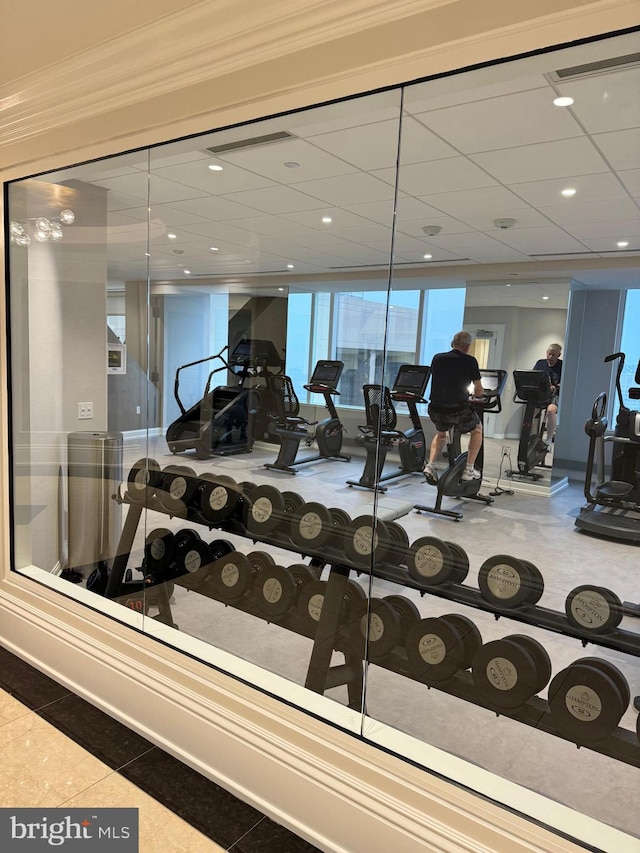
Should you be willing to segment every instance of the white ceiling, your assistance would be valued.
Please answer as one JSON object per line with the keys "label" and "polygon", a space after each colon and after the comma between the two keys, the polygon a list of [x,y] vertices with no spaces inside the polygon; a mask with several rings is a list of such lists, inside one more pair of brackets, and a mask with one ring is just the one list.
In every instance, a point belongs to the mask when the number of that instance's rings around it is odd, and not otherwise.
{"label": "white ceiling", "polygon": [[[536,300],[567,289],[570,281],[589,287],[640,287],[640,63],[555,81],[555,70],[640,51],[640,34],[634,34],[411,86],[403,94],[399,172],[396,168],[401,92],[386,92],[223,131],[58,172],[47,181],[84,180],[108,190],[108,276],[113,281],[137,280],[221,286],[250,281],[267,287],[284,278],[288,288],[310,289],[321,279],[372,276],[384,286],[391,252],[393,248],[394,280],[406,287],[417,277],[438,283],[477,282],[495,302],[497,291],[506,297],[505,281],[530,283]],[[291,138],[212,155],[204,149],[245,140],[285,130]],[[82,222],[66,232],[65,239],[82,241]],[[558,94],[575,99],[569,108],[553,106]],[[496,227],[498,217],[517,220],[507,231]],[[439,236],[426,236],[424,226],[440,226]],[[147,214],[152,225],[149,248],[146,242]],[[577,191],[570,199],[560,193],[569,186]],[[395,238],[391,224],[396,209]]]}

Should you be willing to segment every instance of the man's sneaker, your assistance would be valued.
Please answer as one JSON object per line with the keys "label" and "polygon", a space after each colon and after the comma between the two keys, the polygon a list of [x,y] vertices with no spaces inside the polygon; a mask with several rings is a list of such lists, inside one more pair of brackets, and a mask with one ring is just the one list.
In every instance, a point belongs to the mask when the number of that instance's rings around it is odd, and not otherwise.
{"label": "man's sneaker", "polygon": [[425,477],[427,482],[432,485],[437,485],[438,477],[436,469],[433,463],[427,463],[423,471]]}
{"label": "man's sneaker", "polygon": [[471,466],[466,466],[462,475],[461,478],[462,481],[470,481],[478,479],[481,479],[482,475],[480,471]]}

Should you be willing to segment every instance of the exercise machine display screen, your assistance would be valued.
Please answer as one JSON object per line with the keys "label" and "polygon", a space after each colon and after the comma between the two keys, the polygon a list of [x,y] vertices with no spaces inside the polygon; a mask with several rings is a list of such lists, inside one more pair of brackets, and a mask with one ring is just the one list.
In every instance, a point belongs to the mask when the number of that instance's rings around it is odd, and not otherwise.
{"label": "exercise machine display screen", "polygon": [[505,384],[507,375],[507,371],[496,369],[497,370],[481,369],[480,372],[482,385],[485,392],[491,394],[501,394]]}
{"label": "exercise machine display screen", "polygon": [[340,361],[319,361],[316,365],[310,380],[309,384],[321,384],[335,388],[340,378],[344,364]]}
{"label": "exercise machine display screen", "polygon": [[418,366],[402,365],[399,370],[393,389],[394,392],[409,392],[423,398],[430,374],[430,367]]}
{"label": "exercise machine display screen", "polygon": [[276,367],[281,367],[282,361],[272,341],[255,339],[241,339],[235,347],[230,356],[229,361],[232,366],[241,366],[256,365]]}
{"label": "exercise machine display screen", "polygon": [[545,371],[531,370],[515,370],[513,373],[517,396],[522,400],[535,402],[539,401],[543,403],[550,400],[552,395],[549,377],[549,374]]}

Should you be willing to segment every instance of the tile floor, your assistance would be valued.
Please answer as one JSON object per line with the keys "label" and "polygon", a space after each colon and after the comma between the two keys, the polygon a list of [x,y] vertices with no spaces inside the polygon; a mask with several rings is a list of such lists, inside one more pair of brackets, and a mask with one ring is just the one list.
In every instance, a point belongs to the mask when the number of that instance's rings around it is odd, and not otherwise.
{"label": "tile floor", "polygon": [[317,849],[133,732],[4,649],[0,648],[0,807],[133,807],[139,810],[140,853],[213,853],[224,851],[243,853],[313,853]]}

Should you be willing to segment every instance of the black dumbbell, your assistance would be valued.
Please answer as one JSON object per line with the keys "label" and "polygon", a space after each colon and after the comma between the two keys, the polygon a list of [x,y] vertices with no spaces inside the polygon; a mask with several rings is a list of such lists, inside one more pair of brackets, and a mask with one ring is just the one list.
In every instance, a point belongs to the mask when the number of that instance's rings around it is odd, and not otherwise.
{"label": "black dumbbell", "polygon": [[218,559],[213,565],[212,578],[212,584],[216,597],[224,603],[233,603],[239,601],[251,588],[257,570],[254,565],[245,554],[238,551],[233,551]]}
{"label": "black dumbbell", "polygon": [[620,623],[623,617],[623,606],[621,600],[612,592],[605,588],[587,584],[576,587],[568,595],[565,604],[565,610],[567,618],[573,627],[585,632],[596,634],[605,633],[616,628]]}
{"label": "black dumbbell", "polygon": [[457,626],[450,621],[440,617],[429,617],[420,620],[410,626],[406,636],[405,645],[409,670],[413,677],[425,683],[435,685],[449,681],[459,671],[465,668],[465,651],[463,635]]}
{"label": "black dumbbell", "polygon": [[344,552],[347,562],[357,567],[368,568],[372,562],[384,562],[388,556],[391,540],[385,522],[370,515],[362,515],[355,518],[345,533],[343,540]]}
{"label": "black dumbbell", "polygon": [[156,499],[164,511],[173,516],[184,518],[188,515],[188,507],[194,498],[200,483],[194,470],[186,466],[168,465],[163,469],[159,486],[156,491]]}
{"label": "black dumbbell", "polygon": [[500,640],[496,640],[483,645],[475,655],[472,665],[472,677],[478,693],[486,706],[498,713],[515,712],[522,707],[546,685],[551,674],[551,665],[547,654],[542,645],[532,638],[521,635],[511,635]]}
{"label": "black dumbbell", "polygon": [[271,535],[285,522],[285,504],[281,491],[270,485],[261,485],[251,489],[244,507],[244,522],[247,530],[250,534],[260,537],[267,537]]}
{"label": "black dumbbell", "polygon": [[200,478],[196,502],[204,519],[215,525],[230,517],[234,512],[241,498],[241,493],[237,483],[230,477],[208,473],[204,473]]}
{"label": "black dumbbell", "polygon": [[470,565],[468,556],[465,550],[459,544],[449,541],[446,542],[451,552],[452,558],[451,571],[446,581],[462,584],[468,575]]}
{"label": "black dumbbell", "polygon": [[389,596],[381,599],[374,597],[356,604],[352,611],[352,621],[350,627],[351,638],[359,654],[363,656],[367,653],[369,658],[374,661],[384,660],[397,647],[403,644],[410,626],[421,618],[419,612],[414,603],[401,596]]}
{"label": "black dumbbell", "polygon": [[386,560],[396,566],[406,566],[407,562],[407,554],[409,547],[409,540],[408,535],[404,527],[396,521],[387,521],[385,523],[389,537],[389,548]]}
{"label": "black dumbbell", "polygon": [[577,744],[595,743],[604,739],[616,729],[630,701],[630,691],[628,683],[619,669],[607,661],[596,658],[582,658],[571,664],[556,675],[549,686],[548,696],[551,719],[565,736]]}
{"label": "black dumbbell", "polygon": [[145,574],[151,574],[157,578],[168,577],[170,567],[173,561],[175,552],[175,535],[171,530],[164,528],[156,528],[147,535],[145,543]]}
{"label": "black dumbbell", "polygon": [[314,579],[314,574],[308,566],[300,564],[285,567],[274,564],[268,564],[261,567],[255,576],[253,584],[254,599],[259,613],[270,621],[276,621],[282,618],[295,607],[299,593],[303,586]]}
{"label": "black dumbbell", "polygon": [[329,510],[318,502],[308,502],[303,504],[291,517],[289,527],[289,534],[292,542],[304,553],[308,551],[313,552],[323,547],[329,540],[333,532],[333,521]]}
{"label": "black dumbbell", "polygon": [[412,543],[407,553],[407,565],[410,577],[421,586],[429,586],[438,585],[450,581],[455,571],[456,563],[452,549],[448,543],[435,537],[419,537]]}
{"label": "black dumbbell", "polygon": [[[299,594],[296,611],[299,622],[308,633],[314,634],[323,611],[325,595],[328,581],[314,579],[304,584]],[[338,613],[334,614],[340,627],[348,627],[355,618],[352,614],[366,597],[366,592],[359,584],[352,580],[348,580]]]}
{"label": "black dumbbell", "polygon": [[540,596],[540,579],[536,571],[532,571],[531,564],[516,557],[500,554],[485,560],[480,569],[478,579],[479,588],[483,599],[497,609],[511,609],[536,602]]}

